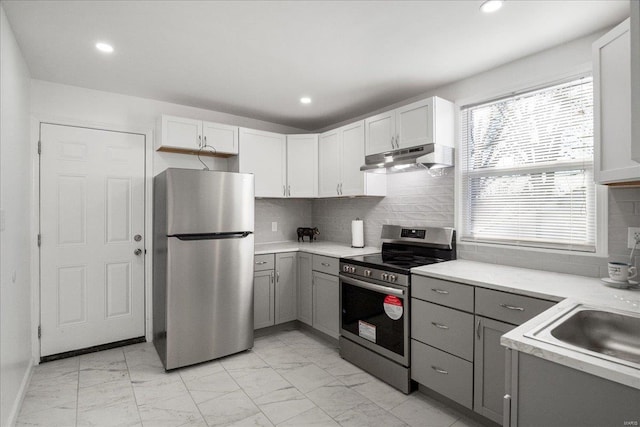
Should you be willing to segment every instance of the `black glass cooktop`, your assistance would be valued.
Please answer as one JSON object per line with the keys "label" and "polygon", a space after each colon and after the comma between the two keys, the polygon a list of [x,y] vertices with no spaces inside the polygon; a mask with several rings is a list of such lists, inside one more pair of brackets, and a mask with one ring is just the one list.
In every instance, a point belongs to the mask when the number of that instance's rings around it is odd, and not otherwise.
{"label": "black glass cooktop", "polygon": [[443,251],[438,249],[392,244],[384,244],[381,253],[349,257],[342,259],[343,262],[351,263],[362,266],[388,270],[400,273],[408,273],[411,268],[427,265],[444,261],[455,259],[455,253],[451,251]]}

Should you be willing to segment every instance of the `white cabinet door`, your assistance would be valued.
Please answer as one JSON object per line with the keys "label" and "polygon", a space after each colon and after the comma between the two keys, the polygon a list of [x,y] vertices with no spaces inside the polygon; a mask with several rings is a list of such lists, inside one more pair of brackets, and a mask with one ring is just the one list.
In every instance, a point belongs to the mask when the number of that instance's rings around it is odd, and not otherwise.
{"label": "white cabinet door", "polygon": [[318,136],[314,134],[309,134],[305,135],[287,135],[287,196],[292,197],[316,197],[318,193]]}
{"label": "white cabinet door", "polygon": [[275,319],[275,312],[274,305],[275,301],[274,270],[267,270],[265,271],[259,271],[254,273],[254,329],[258,329],[274,325]]}
{"label": "white cabinet door", "polygon": [[353,195],[361,195],[365,194],[364,179],[364,172],[360,171],[360,167],[364,164],[364,122],[360,121],[340,128],[342,144],[341,167],[341,172],[340,195],[348,196]]}
{"label": "white cabinet door", "polygon": [[433,139],[433,97],[428,99],[419,101],[397,109],[396,112],[396,135],[398,148],[405,148],[434,142]]}
{"label": "white cabinet door", "polygon": [[285,135],[244,128],[240,128],[240,137],[239,173],[251,173],[255,175],[255,197],[285,197],[286,193],[286,139]]}
{"label": "white cabinet door", "polygon": [[366,155],[374,154],[389,151],[395,149],[395,138],[396,134],[395,123],[395,110],[393,110],[365,119],[366,129]]}
{"label": "white cabinet door", "polygon": [[297,252],[291,252],[287,253],[280,253],[276,254],[275,315],[275,323],[278,324],[290,321],[296,320],[297,316]]}
{"label": "white cabinet door", "polygon": [[203,144],[213,148],[217,153],[234,154],[238,154],[238,128],[233,126],[226,125],[210,122],[202,122],[202,126]]}
{"label": "white cabinet door", "polygon": [[202,132],[202,121],[172,116],[164,115],[161,118],[161,146],[167,148],[171,148],[192,150],[196,150],[200,148],[202,142],[201,138]]}
{"label": "white cabinet door", "polygon": [[340,316],[339,309],[339,281],[337,276],[330,275],[313,271],[313,327],[326,334],[334,338],[338,338],[339,334],[339,320]]}
{"label": "white cabinet door", "polygon": [[629,20],[626,20],[598,40],[593,45],[594,107],[595,160],[595,179],[597,183],[604,184],[640,180],[640,164],[631,158],[631,80]]}
{"label": "white cabinet door", "polygon": [[341,158],[341,150],[338,129],[321,134],[319,138],[319,189],[318,194],[322,197],[338,196],[338,192],[340,180]]}
{"label": "white cabinet door", "polygon": [[313,285],[312,268],[312,255],[301,251],[298,255],[298,279],[297,288],[298,308],[297,319],[302,322],[312,326],[313,312],[313,308],[312,303],[313,299],[312,292]]}

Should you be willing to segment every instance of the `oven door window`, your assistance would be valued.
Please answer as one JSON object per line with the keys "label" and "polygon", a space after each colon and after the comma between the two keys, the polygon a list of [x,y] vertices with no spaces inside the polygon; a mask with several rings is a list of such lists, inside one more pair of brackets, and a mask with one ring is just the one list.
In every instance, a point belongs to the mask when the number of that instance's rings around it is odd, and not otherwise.
{"label": "oven door window", "polygon": [[404,317],[406,313],[405,300],[401,297],[378,292],[342,282],[341,284],[342,300],[341,327],[355,335],[372,342],[392,352],[404,357]]}

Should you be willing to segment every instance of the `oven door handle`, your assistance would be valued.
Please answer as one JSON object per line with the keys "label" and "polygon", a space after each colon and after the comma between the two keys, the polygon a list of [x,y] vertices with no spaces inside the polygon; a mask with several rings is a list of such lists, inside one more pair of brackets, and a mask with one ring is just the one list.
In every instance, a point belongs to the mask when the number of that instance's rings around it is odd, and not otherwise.
{"label": "oven door handle", "polygon": [[340,280],[351,285],[374,291],[404,297],[405,293],[404,290],[391,287],[374,284],[355,279],[341,275],[339,276]]}

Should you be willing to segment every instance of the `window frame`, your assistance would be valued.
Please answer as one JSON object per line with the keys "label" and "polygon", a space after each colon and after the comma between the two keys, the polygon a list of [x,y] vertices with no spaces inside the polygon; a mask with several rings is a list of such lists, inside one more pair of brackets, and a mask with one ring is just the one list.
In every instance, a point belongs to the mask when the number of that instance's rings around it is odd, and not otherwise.
{"label": "window frame", "polygon": [[[478,247],[499,248],[527,252],[538,252],[553,253],[571,256],[600,257],[608,256],[608,190],[607,186],[594,183],[595,209],[595,251],[588,252],[567,248],[548,248],[514,244],[510,242],[487,242],[462,239],[465,216],[464,217],[465,194],[463,174],[460,166],[463,162],[462,155],[462,145],[464,141],[462,117],[462,109],[494,102],[584,78],[593,76],[591,69],[585,66],[578,72],[568,73],[554,79],[547,79],[532,83],[515,85],[507,89],[499,90],[484,95],[458,100],[456,104],[456,139],[456,160],[457,166],[455,170],[455,215],[454,224],[459,231],[457,235],[457,244],[462,245],[460,249],[474,251]],[[595,163],[593,173],[595,175]]]}

